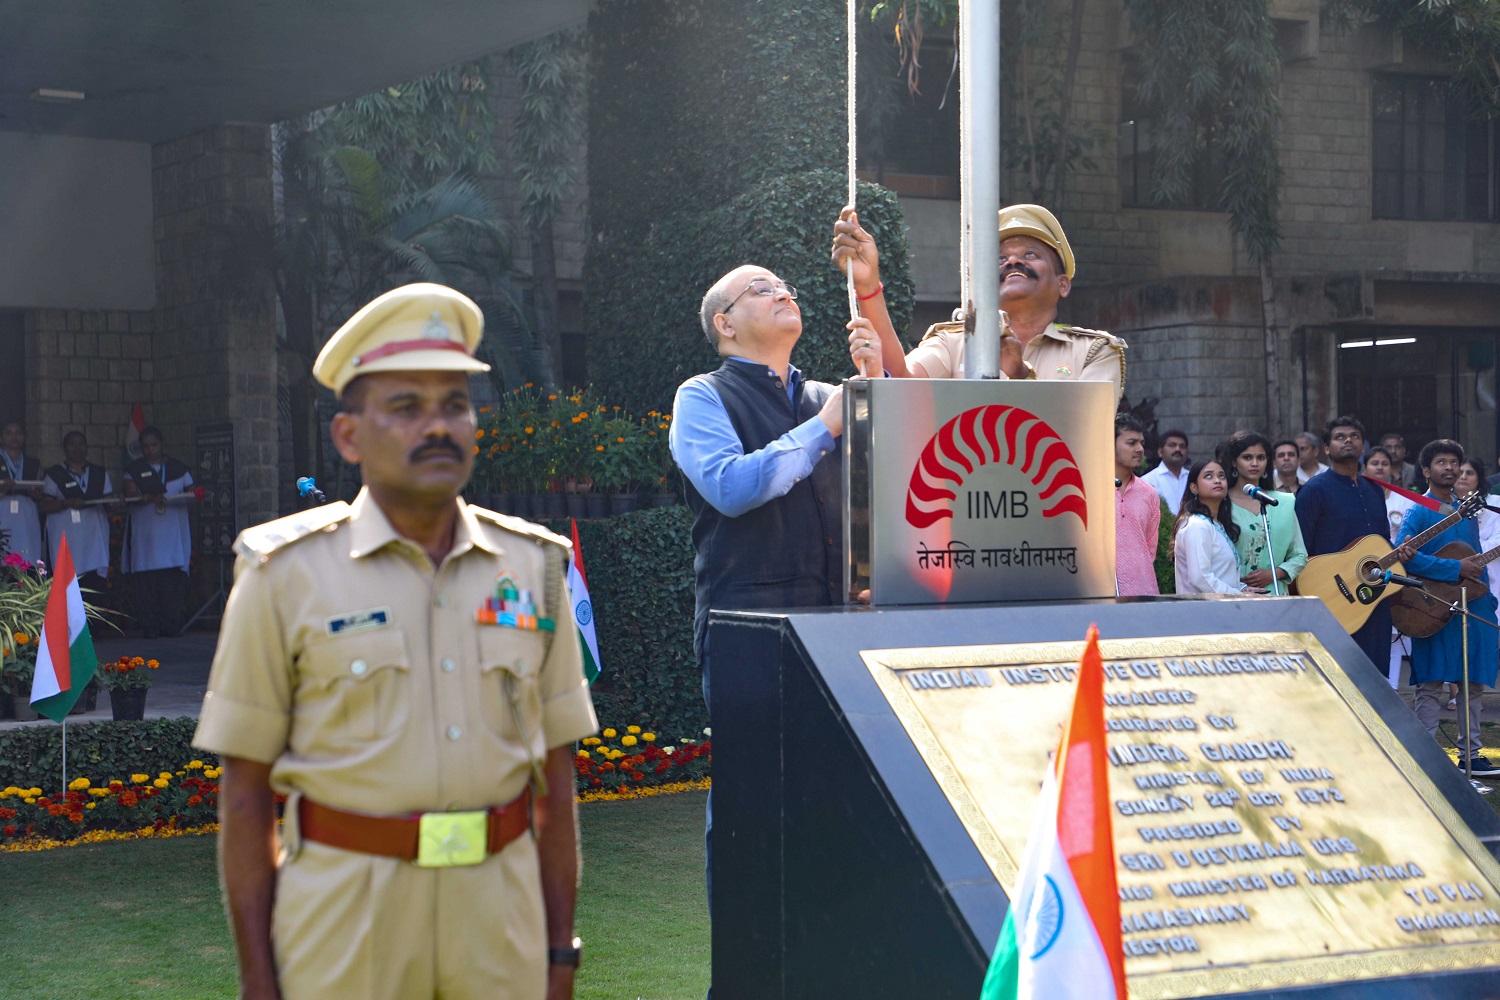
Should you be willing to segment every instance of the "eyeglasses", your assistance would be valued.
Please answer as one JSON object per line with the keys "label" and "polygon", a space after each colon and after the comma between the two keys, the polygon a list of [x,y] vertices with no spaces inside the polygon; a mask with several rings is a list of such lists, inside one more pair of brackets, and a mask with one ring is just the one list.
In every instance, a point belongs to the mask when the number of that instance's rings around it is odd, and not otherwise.
{"label": "eyeglasses", "polygon": [[792,300],[798,299],[798,291],[796,287],[781,281],[773,282],[766,279],[759,278],[751,281],[746,288],[736,295],[722,311],[726,315],[744,295],[752,292],[759,297],[772,297],[784,290]]}

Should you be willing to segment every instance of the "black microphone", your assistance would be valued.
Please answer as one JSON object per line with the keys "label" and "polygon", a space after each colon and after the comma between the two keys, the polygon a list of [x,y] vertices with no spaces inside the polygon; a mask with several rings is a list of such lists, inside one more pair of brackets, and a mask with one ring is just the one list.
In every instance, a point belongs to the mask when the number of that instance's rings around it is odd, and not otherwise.
{"label": "black microphone", "polygon": [[1279,501],[1274,498],[1267,492],[1252,484],[1246,484],[1243,488],[1243,493],[1265,505],[1272,506],[1279,506]]}
{"label": "black microphone", "polygon": [[1386,571],[1383,575],[1382,582],[1389,583],[1394,583],[1418,589],[1425,589],[1425,583],[1422,579],[1405,576]]}
{"label": "black microphone", "polygon": [[324,504],[328,502],[326,495],[316,487],[315,480],[311,477],[301,477],[296,482],[299,496],[312,499],[319,504]]}

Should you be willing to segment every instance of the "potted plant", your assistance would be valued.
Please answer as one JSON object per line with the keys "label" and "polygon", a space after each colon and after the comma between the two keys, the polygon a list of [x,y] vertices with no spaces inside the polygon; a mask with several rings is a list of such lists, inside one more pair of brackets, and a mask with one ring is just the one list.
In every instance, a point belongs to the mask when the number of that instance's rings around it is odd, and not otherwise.
{"label": "potted plant", "polygon": [[671,454],[669,439],[671,415],[652,410],[642,422],[647,439],[644,458],[647,464],[648,483],[652,491],[651,506],[656,507],[676,505],[680,500],[677,488],[678,474],[675,462]]}
{"label": "potted plant", "polygon": [[103,682],[110,692],[112,715],[115,721],[143,719],[146,695],[152,682],[152,673],[161,666],[157,660],[125,656],[117,660],[102,664],[100,670]]}

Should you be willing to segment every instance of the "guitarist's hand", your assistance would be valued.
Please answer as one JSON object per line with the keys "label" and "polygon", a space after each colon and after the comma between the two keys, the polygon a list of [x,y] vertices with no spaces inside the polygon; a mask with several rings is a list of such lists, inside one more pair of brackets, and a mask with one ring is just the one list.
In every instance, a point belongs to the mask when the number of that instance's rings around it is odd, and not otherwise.
{"label": "guitarist's hand", "polygon": [[1272,586],[1277,577],[1273,575],[1272,571],[1267,569],[1258,569],[1241,576],[1241,582],[1255,588],[1259,588],[1263,593],[1268,588]]}
{"label": "guitarist's hand", "polygon": [[1460,577],[1479,581],[1483,581],[1483,562],[1480,555],[1477,554],[1460,560]]}
{"label": "guitarist's hand", "polygon": [[1411,559],[1417,554],[1418,550],[1407,541],[1393,550],[1399,562],[1405,563]]}

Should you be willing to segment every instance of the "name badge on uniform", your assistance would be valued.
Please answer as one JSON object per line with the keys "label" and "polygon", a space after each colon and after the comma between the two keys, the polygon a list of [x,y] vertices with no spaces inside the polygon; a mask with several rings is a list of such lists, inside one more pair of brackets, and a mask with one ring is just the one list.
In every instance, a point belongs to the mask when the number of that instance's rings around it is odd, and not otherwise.
{"label": "name badge on uniform", "polygon": [[81,523],[81,510],[74,508],[70,509],[71,521],[73,524],[77,524]]}
{"label": "name badge on uniform", "polygon": [[518,589],[512,576],[508,573],[502,573],[497,579],[493,593],[487,597],[476,613],[476,623],[527,630],[550,632],[555,630],[554,620],[537,617],[535,604],[530,591]]}
{"label": "name badge on uniform", "polygon": [[9,513],[14,515],[20,513],[20,504],[18,499],[12,498],[9,503]]}
{"label": "name badge on uniform", "polygon": [[390,608],[377,608],[327,619],[326,626],[327,633],[332,636],[338,636],[380,628],[389,624],[390,616]]}

